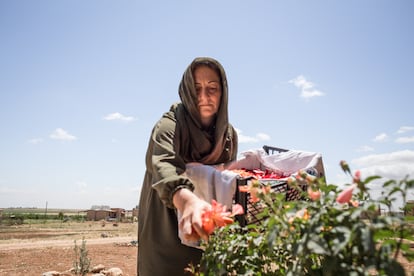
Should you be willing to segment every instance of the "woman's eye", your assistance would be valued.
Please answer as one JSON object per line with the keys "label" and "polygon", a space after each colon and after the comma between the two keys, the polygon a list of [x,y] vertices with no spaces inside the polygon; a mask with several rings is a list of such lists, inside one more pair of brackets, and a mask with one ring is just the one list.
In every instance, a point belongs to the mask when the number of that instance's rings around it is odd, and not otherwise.
{"label": "woman's eye", "polygon": [[217,89],[216,87],[210,87],[209,90],[209,92],[214,93],[218,90]]}
{"label": "woman's eye", "polygon": [[204,87],[198,87],[196,86],[195,88],[197,96],[201,94],[203,90],[209,95],[213,95],[217,93],[219,91],[219,87],[214,86],[212,87],[208,87],[202,88]]}

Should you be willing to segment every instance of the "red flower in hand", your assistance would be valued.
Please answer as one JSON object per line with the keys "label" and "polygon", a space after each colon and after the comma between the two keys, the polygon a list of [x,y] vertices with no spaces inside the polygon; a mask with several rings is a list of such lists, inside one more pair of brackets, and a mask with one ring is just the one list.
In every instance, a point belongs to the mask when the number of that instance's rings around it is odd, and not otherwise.
{"label": "red flower in hand", "polygon": [[216,227],[222,227],[229,224],[235,222],[233,218],[235,215],[244,214],[243,207],[239,204],[233,205],[232,212],[226,211],[226,206],[223,205],[212,199],[212,207],[210,210],[206,211],[202,214],[202,224],[203,228],[209,235],[214,232]]}

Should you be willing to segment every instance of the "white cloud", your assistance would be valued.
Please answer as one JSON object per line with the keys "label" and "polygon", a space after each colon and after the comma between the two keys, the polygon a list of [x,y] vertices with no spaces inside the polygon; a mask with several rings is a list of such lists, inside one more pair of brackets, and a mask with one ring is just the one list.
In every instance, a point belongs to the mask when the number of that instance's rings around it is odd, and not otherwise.
{"label": "white cloud", "polygon": [[31,144],[35,144],[33,145],[39,144],[43,142],[43,139],[41,138],[32,138],[34,139],[30,139],[28,142]]}
{"label": "white cloud", "polygon": [[372,140],[375,142],[383,142],[387,140],[388,139],[388,135],[386,133],[382,133],[378,135]]}
{"label": "white cloud", "polygon": [[410,150],[402,150],[404,151],[399,151],[383,154],[368,155],[354,160],[351,162],[355,164],[365,171],[366,175],[379,175],[391,179],[400,179],[404,178],[408,174],[414,177],[414,151]]}
{"label": "white cloud", "polygon": [[395,142],[401,144],[410,143],[414,143],[414,136],[410,136],[412,137],[400,137],[395,140]]}
{"label": "white cloud", "polygon": [[[361,172],[363,178],[376,175],[382,178],[371,182],[368,186],[370,189],[371,198],[378,199],[385,190],[382,186],[384,182],[390,179],[398,181],[403,179],[408,175],[411,180],[414,176],[414,151],[410,150],[405,150],[394,152],[384,154],[368,155],[351,161],[355,164]],[[396,210],[402,206],[402,199],[399,194],[395,194],[396,201],[393,204],[393,209]],[[410,194],[408,199],[413,199]]]}
{"label": "white cloud", "polygon": [[370,147],[371,146],[364,145],[357,149],[358,152],[367,152],[374,151],[374,148]]}
{"label": "white cloud", "polygon": [[238,134],[238,142],[241,143],[253,143],[270,140],[270,136],[268,134],[262,133],[258,133],[254,136],[248,136],[244,135],[240,129],[236,129],[236,130]]}
{"label": "white cloud", "polygon": [[256,137],[261,141],[266,141],[270,140],[270,136],[267,134],[263,133],[259,133],[255,135],[257,136]]}
{"label": "white cloud", "polygon": [[58,140],[69,141],[77,140],[77,137],[74,136],[70,134],[65,130],[61,128],[58,128],[54,130],[55,131],[51,133],[49,137],[52,139]]}
{"label": "white cloud", "polygon": [[414,127],[412,126],[401,126],[397,132],[397,134],[400,134],[405,133],[411,131],[413,131],[414,129]]}
{"label": "white cloud", "polygon": [[135,118],[131,116],[126,116],[118,112],[114,112],[116,113],[112,113],[107,115],[102,119],[109,121],[113,121],[116,120],[126,122],[131,122],[131,121],[135,120]]}
{"label": "white cloud", "polygon": [[289,81],[289,83],[291,83],[297,87],[301,90],[301,94],[299,95],[303,98],[308,99],[315,97],[322,96],[324,95],[324,93],[314,88],[314,84],[306,79],[303,75],[300,75],[295,78]]}

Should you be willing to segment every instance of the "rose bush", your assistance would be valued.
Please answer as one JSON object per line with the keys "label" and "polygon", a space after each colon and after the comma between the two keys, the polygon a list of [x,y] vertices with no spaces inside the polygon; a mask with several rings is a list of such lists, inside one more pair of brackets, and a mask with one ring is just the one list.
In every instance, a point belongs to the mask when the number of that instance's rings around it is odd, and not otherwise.
{"label": "rose bush", "polygon": [[413,236],[413,231],[408,226],[403,216],[392,213],[381,214],[380,205],[390,209],[398,194],[405,204],[408,190],[414,188],[414,181],[407,177],[399,181],[387,180],[383,183],[383,197],[377,201],[370,198],[368,184],[373,181],[383,180],[378,176],[370,176],[363,180],[359,171],[352,173],[346,162],[341,162],[342,170],[351,177],[352,181],[343,191],[336,185],[328,184],[321,178],[310,177],[304,173],[299,173],[297,178],[288,182],[294,187],[307,182],[308,189],[302,193],[306,200],[296,201],[285,201],[284,194],[276,194],[266,189],[254,189],[255,196],[265,207],[261,213],[262,219],[259,223],[242,227],[236,223],[215,229],[208,242],[204,244],[205,249],[200,265],[189,269],[196,275],[369,275],[406,275],[403,268],[396,258],[401,251],[407,258],[413,258],[413,251],[402,241]]}

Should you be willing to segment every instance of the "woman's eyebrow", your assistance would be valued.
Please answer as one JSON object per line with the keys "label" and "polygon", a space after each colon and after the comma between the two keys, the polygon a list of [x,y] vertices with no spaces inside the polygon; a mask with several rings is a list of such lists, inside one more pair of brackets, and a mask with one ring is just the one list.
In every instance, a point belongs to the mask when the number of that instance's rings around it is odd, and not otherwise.
{"label": "woman's eyebrow", "polygon": [[[208,81],[208,83],[216,83],[220,84],[220,81],[216,80],[210,80],[212,81]],[[195,84],[202,84],[199,82],[195,82]]]}

